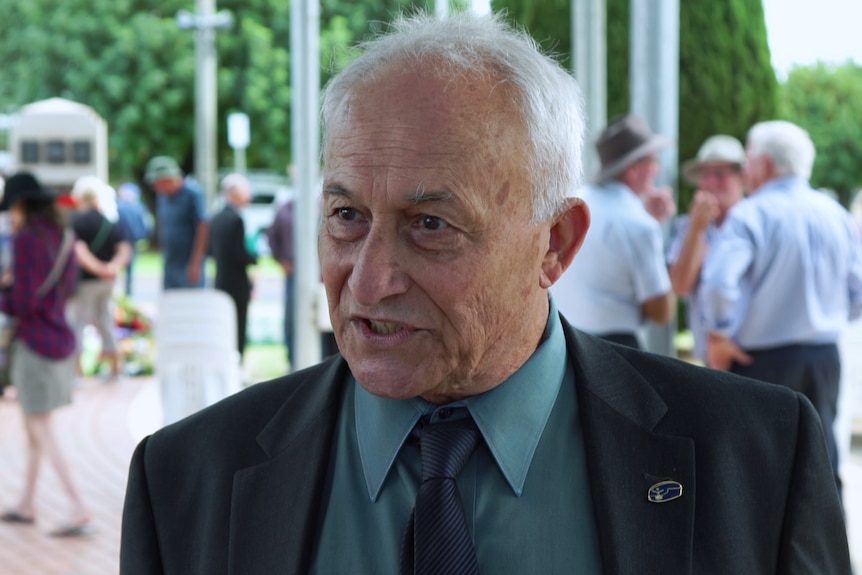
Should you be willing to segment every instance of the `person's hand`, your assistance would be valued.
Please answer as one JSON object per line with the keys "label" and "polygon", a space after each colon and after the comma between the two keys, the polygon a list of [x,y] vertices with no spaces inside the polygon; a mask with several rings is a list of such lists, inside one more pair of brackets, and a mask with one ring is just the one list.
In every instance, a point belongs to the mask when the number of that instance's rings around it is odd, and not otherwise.
{"label": "person's hand", "polygon": [[724,371],[730,370],[734,362],[744,365],[749,365],[752,361],[752,357],[745,353],[730,339],[710,332],[708,337],[707,350],[707,363],[709,367]]}
{"label": "person's hand", "polygon": [[200,264],[192,260],[187,267],[186,274],[190,285],[197,285],[200,279],[201,272],[200,268]]}
{"label": "person's hand", "polygon": [[6,288],[12,285],[14,281],[13,273],[11,269],[5,269],[0,277],[0,288]]}
{"label": "person's hand", "polygon": [[698,190],[695,194],[689,209],[690,223],[691,227],[697,231],[704,231],[718,217],[719,211],[719,207],[718,202],[714,195],[704,190]]}
{"label": "person's hand", "polygon": [[99,279],[106,280],[112,280],[116,278],[119,272],[118,266],[112,263],[105,263],[94,273]]}
{"label": "person's hand", "polygon": [[662,223],[675,215],[677,210],[671,187],[666,186],[661,188],[653,188],[644,193],[643,198],[644,205],[647,211],[658,221]]}

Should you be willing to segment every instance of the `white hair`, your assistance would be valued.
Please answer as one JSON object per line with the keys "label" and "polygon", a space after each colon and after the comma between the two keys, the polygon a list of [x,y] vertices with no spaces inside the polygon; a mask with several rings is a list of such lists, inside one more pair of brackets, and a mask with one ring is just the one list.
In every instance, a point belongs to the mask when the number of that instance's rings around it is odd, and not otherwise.
{"label": "white hair", "polygon": [[778,120],[757,123],[748,131],[747,142],[749,148],[754,154],[768,156],[773,162],[776,172],[780,176],[796,176],[806,180],[810,179],[816,153],[814,145],[807,131],[790,122]]}
{"label": "white hair", "polygon": [[463,11],[440,20],[427,14],[399,18],[391,26],[391,31],[363,45],[364,52],[330,81],[324,91],[321,118],[324,134],[322,149],[325,157],[328,144],[326,127],[337,115],[344,99],[356,86],[375,81],[375,77],[392,66],[418,66],[430,62],[449,76],[473,74],[480,79],[490,77],[499,78],[510,86],[528,132],[532,151],[525,160],[533,191],[533,221],[540,222],[554,218],[566,208],[568,195],[579,187],[582,175],[582,153],[584,133],[583,103],[577,81],[554,60],[541,52],[535,41],[524,32],[512,28],[498,15],[477,16]]}
{"label": "white hair", "polygon": [[231,173],[223,178],[221,184],[221,190],[222,194],[227,195],[237,188],[242,188],[251,189],[251,184],[247,177],[238,173]]}
{"label": "white hair", "polygon": [[116,198],[116,192],[114,188],[101,180],[98,176],[92,175],[79,177],[74,183],[71,194],[76,201],[97,205],[100,212],[111,222],[115,222],[119,220]]}

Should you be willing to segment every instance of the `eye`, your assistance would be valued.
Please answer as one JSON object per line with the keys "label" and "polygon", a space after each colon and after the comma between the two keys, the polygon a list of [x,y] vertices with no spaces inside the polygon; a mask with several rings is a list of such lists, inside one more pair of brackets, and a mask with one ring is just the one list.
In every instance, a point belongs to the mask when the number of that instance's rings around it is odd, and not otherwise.
{"label": "eye", "polygon": [[357,219],[358,213],[356,209],[352,208],[337,208],[335,211],[338,218],[343,221],[353,221]]}
{"label": "eye", "polygon": [[425,215],[419,217],[418,222],[419,226],[425,230],[434,231],[445,229],[448,225],[444,220],[438,217]]}

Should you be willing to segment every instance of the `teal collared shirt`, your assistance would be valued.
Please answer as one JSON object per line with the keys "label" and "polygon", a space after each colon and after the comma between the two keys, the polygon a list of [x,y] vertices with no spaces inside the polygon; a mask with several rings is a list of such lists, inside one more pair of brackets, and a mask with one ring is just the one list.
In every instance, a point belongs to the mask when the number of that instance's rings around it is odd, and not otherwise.
{"label": "teal collared shirt", "polygon": [[320,535],[312,572],[324,574],[345,573],[397,573],[402,535],[412,510],[422,472],[418,448],[404,442],[422,415],[436,421],[472,415],[484,439],[457,479],[458,485],[482,573],[601,573],[601,564],[573,376],[557,308],[551,299],[551,310],[543,341],[528,361],[504,383],[485,393],[441,407],[417,398],[400,402],[371,395],[354,382],[345,395],[336,432],[335,458],[330,479],[328,503],[322,510]]}

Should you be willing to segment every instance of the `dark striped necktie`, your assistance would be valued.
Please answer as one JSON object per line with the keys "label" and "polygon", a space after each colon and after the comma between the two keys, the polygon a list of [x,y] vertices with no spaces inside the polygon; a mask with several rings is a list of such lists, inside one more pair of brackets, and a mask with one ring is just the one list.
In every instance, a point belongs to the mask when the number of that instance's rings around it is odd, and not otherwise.
{"label": "dark striped necktie", "polygon": [[404,534],[401,551],[401,575],[478,575],[478,566],[475,549],[471,539],[455,479],[461,471],[478,444],[480,434],[471,418],[429,425],[420,429],[420,448],[422,472],[422,481],[411,516]]}

